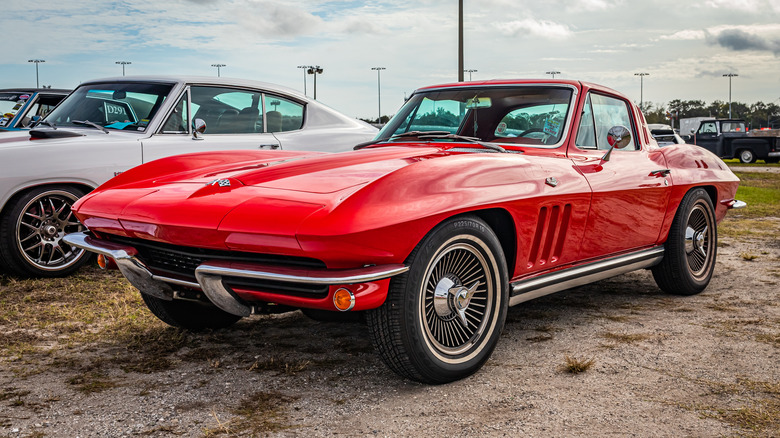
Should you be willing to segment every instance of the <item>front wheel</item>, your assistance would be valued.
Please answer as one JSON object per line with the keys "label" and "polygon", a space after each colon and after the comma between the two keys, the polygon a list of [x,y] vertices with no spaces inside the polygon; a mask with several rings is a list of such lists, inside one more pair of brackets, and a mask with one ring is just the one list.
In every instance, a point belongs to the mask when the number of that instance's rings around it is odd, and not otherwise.
{"label": "front wheel", "polygon": [[84,229],[71,210],[73,203],[85,194],[82,190],[67,186],[51,186],[32,189],[12,199],[0,218],[0,259],[8,270],[16,275],[46,277],[55,277],[68,275],[76,270],[90,258],[85,251],[69,245],[61,239],[66,234],[80,231]]}
{"label": "front wheel", "polygon": [[710,282],[714,270],[717,250],[717,227],[712,202],[705,189],[697,188],[687,193],[680,204],[670,229],[665,248],[665,253],[661,263],[652,268],[652,272],[658,286],[667,293],[682,295],[694,295],[704,290]]}
{"label": "front wheel", "polygon": [[757,160],[753,151],[748,149],[744,149],[739,152],[739,156],[740,162],[745,163],[753,163]]}
{"label": "front wheel", "polygon": [[406,261],[410,271],[392,279],[387,300],[381,307],[367,313],[367,322],[373,343],[385,363],[395,372],[405,377],[422,382],[436,384],[451,382],[468,376],[480,369],[495,347],[504,325],[508,303],[508,283],[506,262],[499,241],[491,229],[481,219],[474,217],[448,219],[430,232],[418,245]]}

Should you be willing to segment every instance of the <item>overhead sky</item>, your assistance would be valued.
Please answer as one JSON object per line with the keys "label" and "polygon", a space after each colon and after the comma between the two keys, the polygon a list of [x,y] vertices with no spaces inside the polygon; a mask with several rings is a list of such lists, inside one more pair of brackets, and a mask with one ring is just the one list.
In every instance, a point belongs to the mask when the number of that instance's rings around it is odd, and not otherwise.
{"label": "overhead sky", "polygon": [[[0,4],[0,26],[4,39],[0,71],[0,87],[35,86],[35,67],[28,59],[45,59],[40,67],[40,83],[67,89],[85,80],[122,74],[117,61],[131,61],[126,74],[158,75],[163,74],[216,75],[215,63],[226,64],[221,75],[272,82],[303,90],[304,74],[298,65],[320,65],[325,70],[317,78],[317,99],[353,117],[377,117],[377,73],[371,67],[386,67],[381,73],[382,114],[393,114],[405,97],[418,87],[457,80],[457,0],[338,1],[316,0],[41,0],[37,1],[3,0]],[[674,99],[728,100],[729,80],[722,74],[737,73],[732,83],[734,102],[780,102],[780,0],[464,0],[465,69],[476,69],[472,79],[549,77],[547,71],[561,71],[557,77],[595,82],[619,90],[638,103],[640,99],[640,79],[635,73],[650,73],[644,77],[644,102],[662,103]],[[308,76],[307,92],[313,94],[312,76]]]}

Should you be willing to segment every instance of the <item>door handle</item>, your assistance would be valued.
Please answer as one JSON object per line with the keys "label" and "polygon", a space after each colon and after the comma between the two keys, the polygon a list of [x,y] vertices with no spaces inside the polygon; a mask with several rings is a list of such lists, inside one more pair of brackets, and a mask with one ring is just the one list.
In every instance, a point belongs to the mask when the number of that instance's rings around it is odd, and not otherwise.
{"label": "door handle", "polygon": [[263,144],[258,146],[259,149],[277,149],[281,146],[278,144]]}
{"label": "door handle", "polygon": [[658,176],[664,177],[668,176],[671,172],[671,170],[669,169],[660,169],[658,170],[654,170],[650,172],[649,176],[651,176],[660,177]]}

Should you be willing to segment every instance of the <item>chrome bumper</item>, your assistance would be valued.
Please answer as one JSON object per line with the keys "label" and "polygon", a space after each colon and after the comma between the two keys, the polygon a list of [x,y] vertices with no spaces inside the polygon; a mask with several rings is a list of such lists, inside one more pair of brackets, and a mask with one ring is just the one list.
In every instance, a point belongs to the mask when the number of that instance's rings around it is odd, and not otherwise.
{"label": "chrome bumper", "polygon": [[241,316],[249,316],[252,312],[252,306],[246,304],[223,284],[223,277],[233,277],[284,282],[326,285],[340,285],[364,283],[384,279],[406,272],[408,267],[401,264],[382,265],[351,269],[312,269],[272,266],[249,263],[238,263],[219,261],[211,261],[200,264],[195,271],[197,283],[153,274],[149,268],[137,257],[138,251],[133,247],[95,238],[88,232],[67,234],[63,239],[70,245],[110,257],[115,260],[119,269],[129,282],[143,293],[165,300],[174,300],[174,292],[170,284],[202,290],[212,303],[226,312]]}
{"label": "chrome bumper", "polygon": [[728,199],[730,200],[721,201],[721,203],[727,207],[729,209],[741,209],[746,207],[747,203],[743,201],[741,201],[734,199]]}

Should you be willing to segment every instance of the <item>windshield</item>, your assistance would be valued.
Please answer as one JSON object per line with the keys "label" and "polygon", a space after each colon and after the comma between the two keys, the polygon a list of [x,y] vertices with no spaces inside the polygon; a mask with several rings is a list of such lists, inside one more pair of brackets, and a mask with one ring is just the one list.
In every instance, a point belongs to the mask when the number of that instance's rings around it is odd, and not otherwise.
{"label": "windshield", "polygon": [[0,119],[4,119],[2,123],[11,120],[24,105],[31,96],[31,94],[23,93],[9,93],[5,92],[0,94]]}
{"label": "windshield", "polygon": [[463,136],[473,137],[481,141],[503,144],[518,144],[534,146],[549,146],[561,141],[565,129],[572,93],[572,88],[561,87],[515,86],[508,87],[456,88],[422,92],[414,95],[379,133],[376,140],[385,140],[411,131],[442,131]]}
{"label": "windshield", "polygon": [[108,129],[137,131],[143,132],[170,92],[173,86],[169,84],[127,83],[104,83],[82,86],[78,88],[52,112],[44,119],[57,126],[84,126],[83,122],[88,121]]}

